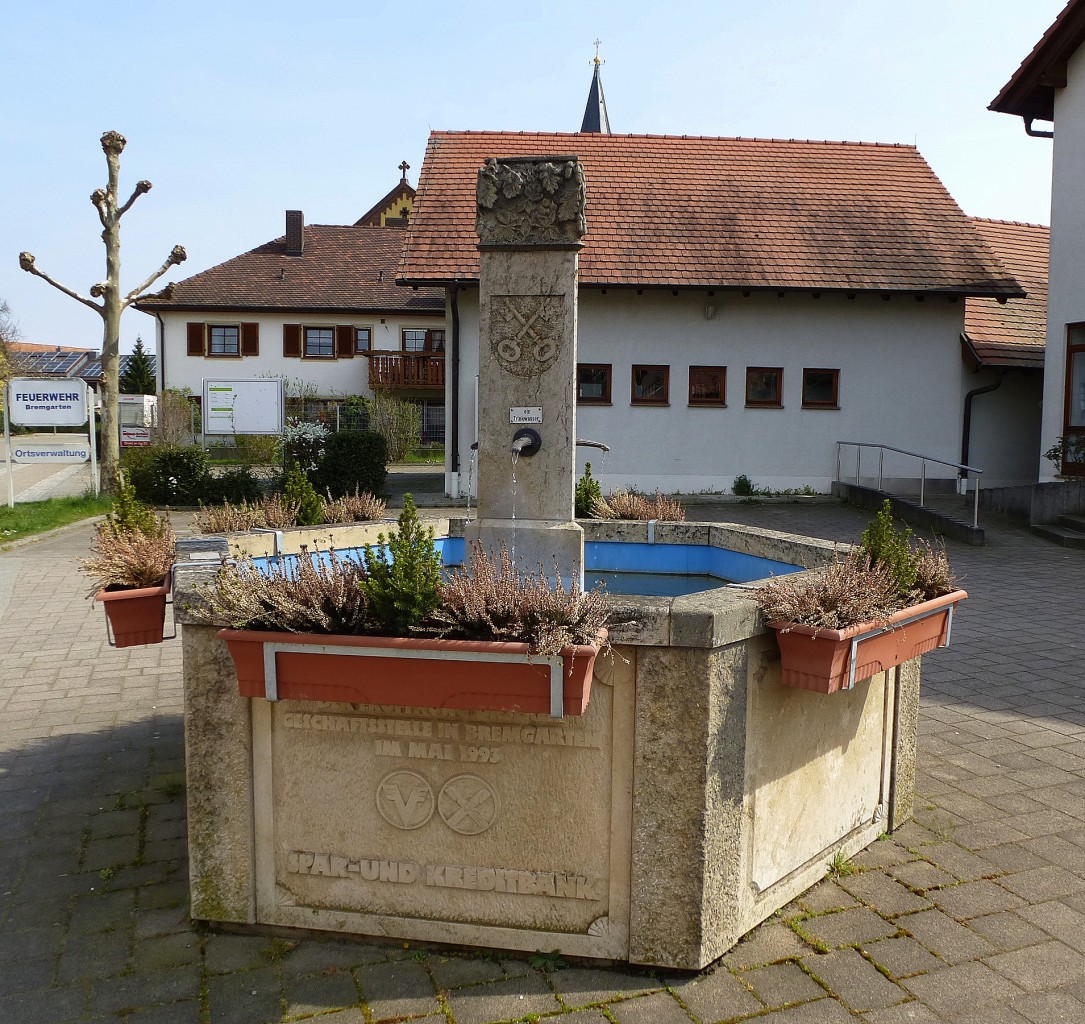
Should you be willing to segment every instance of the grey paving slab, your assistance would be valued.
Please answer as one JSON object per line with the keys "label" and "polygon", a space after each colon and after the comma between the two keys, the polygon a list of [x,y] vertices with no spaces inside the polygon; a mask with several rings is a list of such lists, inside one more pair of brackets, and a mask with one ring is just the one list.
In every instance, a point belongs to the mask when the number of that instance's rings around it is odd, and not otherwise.
{"label": "grey paving slab", "polygon": [[[543,976],[522,957],[496,960],[382,944],[271,940],[264,936],[197,933],[188,921],[179,645],[124,651],[105,647],[100,609],[88,601],[76,565],[89,541],[86,526],[0,554],[0,640],[6,676],[20,681],[0,691],[0,1020],[90,1023],[127,1011],[126,1024],[278,1021],[283,1013],[339,1024],[359,1024],[405,1016],[442,1024],[456,999],[465,1024],[605,1003],[607,1008],[566,1009],[560,1019],[687,1024],[693,1019],[678,1001],[688,991],[705,1013],[753,1013],[764,1024],[930,1024],[1050,1022],[1085,1018],[1085,683],[1080,682],[1080,610],[1085,601],[1085,553],[1050,546],[1007,520],[992,518],[986,548],[949,547],[971,596],[955,623],[953,647],[924,658],[916,821],[852,858],[861,873],[820,885],[748,935],[713,973],[653,977],[625,969],[577,965]],[[843,506],[728,503],[691,508],[691,518],[736,522],[839,540],[855,540],[869,515]],[[857,1010],[866,981],[894,1005]],[[822,982],[840,989],[834,999],[798,965],[822,960]],[[791,922],[837,951],[820,957],[790,926]],[[1018,618],[1040,638],[1018,646],[1012,636]]]}
{"label": "grey paving slab", "polygon": [[767,1007],[775,1008],[822,998],[826,993],[825,989],[795,963],[783,963],[754,969],[743,973],[742,980]]}
{"label": "grey paving slab", "polygon": [[[553,1014],[562,1008],[555,995],[541,975],[530,976],[460,989],[448,993],[446,999],[457,1024],[487,1024],[492,1021],[514,1020],[529,1014]],[[387,1001],[375,1003],[366,998],[376,1020],[383,1016],[404,1015],[422,1011],[405,1009],[410,1003],[401,1001],[398,1014],[388,1011]]]}
{"label": "grey paving slab", "polygon": [[722,966],[699,976],[687,978],[682,984],[672,983],[671,989],[698,1020],[715,1022],[753,1013],[763,1009],[764,1005],[749,989],[745,983]]}
{"label": "grey paving slab", "polygon": [[875,965],[854,950],[849,949],[805,958],[802,963],[822,985],[846,1006],[855,1011],[864,1011],[883,1008],[909,1000],[909,993],[882,975]]}
{"label": "grey paving slab", "polygon": [[664,992],[630,999],[613,1005],[609,1008],[609,1012],[619,1024],[690,1024],[692,1018],[671,995]]}
{"label": "grey paving slab", "polygon": [[938,969],[945,963],[913,938],[908,937],[888,938],[878,942],[863,944],[861,948],[871,961],[897,979],[908,977]]}
{"label": "grey paving slab", "polygon": [[974,961],[905,980],[901,983],[906,989],[936,1012],[945,1016],[957,1015],[995,1004],[1005,1003],[1023,990],[1003,977],[985,964]]}

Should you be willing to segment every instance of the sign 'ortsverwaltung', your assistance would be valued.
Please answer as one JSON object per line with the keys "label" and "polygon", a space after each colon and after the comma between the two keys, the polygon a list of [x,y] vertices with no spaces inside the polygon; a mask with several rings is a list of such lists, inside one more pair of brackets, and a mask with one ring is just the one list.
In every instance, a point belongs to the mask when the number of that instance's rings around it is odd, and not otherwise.
{"label": "sign 'ortsverwaltung'", "polygon": [[55,380],[27,378],[15,378],[10,381],[8,387],[8,407],[11,424],[25,426],[80,426],[88,421],[87,387],[82,380]]}
{"label": "sign 'ortsverwaltung'", "polygon": [[23,444],[11,443],[11,459],[16,464],[43,464],[58,465],[87,463],[91,458],[90,444],[86,439],[63,443],[42,443],[32,442]]}

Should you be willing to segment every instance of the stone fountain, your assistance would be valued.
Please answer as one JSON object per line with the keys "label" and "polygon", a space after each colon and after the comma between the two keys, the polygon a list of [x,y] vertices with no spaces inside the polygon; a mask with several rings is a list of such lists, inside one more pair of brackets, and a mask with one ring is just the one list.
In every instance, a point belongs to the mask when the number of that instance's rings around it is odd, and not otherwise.
{"label": "stone fountain", "polygon": [[[597,660],[590,705],[581,717],[272,700],[240,696],[232,662],[215,629],[184,620],[185,592],[208,573],[207,554],[263,550],[263,538],[239,536],[196,542],[183,551],[174,582],[183,638],[192,916],[212,923],[316,929],[342,934],[535,951],[696,970],[719,957],[748,930],[824,876],[835,857],[850,855],[911,816],[920,672],[918,659],[831,697],[781,686],[777,649],[743,586],[671,598],[632,598],[638,621],[614,631],[614,654]],[[582,565],[585,530],[589,541],[700,547],[800,566],[818,565],[832,555],[833,544],[736,525],[574,522],[577,249],[585,231],[583,174],[574,156],[488,161],[478,177],[481,284],[478,520],[439,525],[492,549],[506,543],[520,565],[557,564],[562,576]],[[375,531],[357,527],[349,539],[324,528],[284,532],[285,547],[371,542]]]}

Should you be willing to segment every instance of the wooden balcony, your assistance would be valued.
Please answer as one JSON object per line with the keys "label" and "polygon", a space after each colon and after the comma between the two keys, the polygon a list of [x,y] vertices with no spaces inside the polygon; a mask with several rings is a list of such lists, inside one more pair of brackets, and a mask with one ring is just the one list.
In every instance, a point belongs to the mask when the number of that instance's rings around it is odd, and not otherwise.
{"label": "wooden balcony", "polygon": [[373,351],[369,356],[369,386],[374,389],[398,389],[443,390],[445,379],[445,362],[444,353],[414,353]]}

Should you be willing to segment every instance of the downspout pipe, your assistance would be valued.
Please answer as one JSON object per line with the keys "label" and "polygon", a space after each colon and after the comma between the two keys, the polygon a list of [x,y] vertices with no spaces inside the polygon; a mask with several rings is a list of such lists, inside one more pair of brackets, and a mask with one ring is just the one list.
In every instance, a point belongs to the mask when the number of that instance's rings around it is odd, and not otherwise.
{"label": "downspout pipe", "polygon": [[1034,117],[1023,117],[1024,130],[1028,136],[1036,138],[1054,138],[1054,130],[1041,130],[1033,128]]}
{"label": "downspout pipe", "polygon": [[160,312],[156,311],[154,315],[157,322],[157,361],[156,372],[160,382],[159,392],[166,390],[166,382],[165,329],[163,319]]}
{"label": "downspout pipe", "polygon": [[460,321],[458,299],[459,281],[453,280],[450,290],[450,305],[451,333],[449,357],[451,361],[451,391],[449,417],[448,442],[450,458],[450,469],[457,482],[456,489],[459,490],[460,455],[459,451],[460,367]]}
{"label": "downspout pipe", "polygon": [[[1000,388],[1004,380],[1006,371],[1001,370],[996,381],[992,384],[969,391],[965,396],[963,416],[961,451],[960,463],[968,466],[969,460],[972,404],[975,397],[983,394],[990,393]],[[958,476],[963,479],[966,475],[964,470],[959,470]]]}

